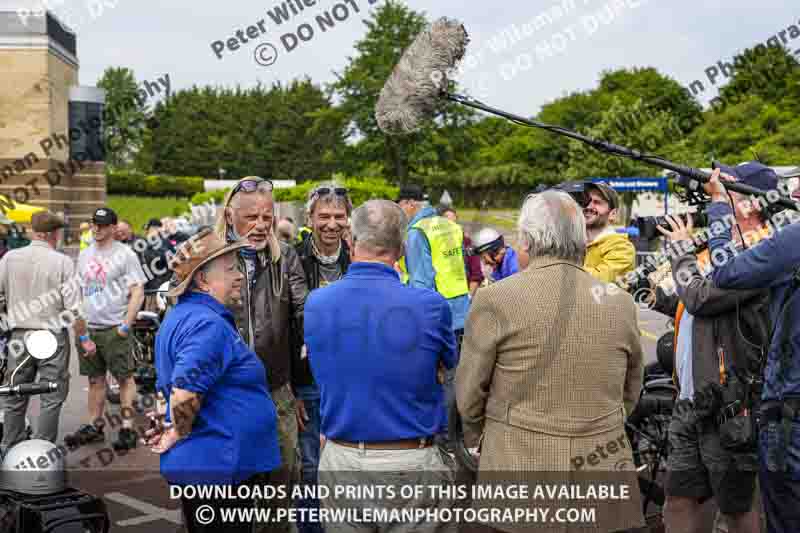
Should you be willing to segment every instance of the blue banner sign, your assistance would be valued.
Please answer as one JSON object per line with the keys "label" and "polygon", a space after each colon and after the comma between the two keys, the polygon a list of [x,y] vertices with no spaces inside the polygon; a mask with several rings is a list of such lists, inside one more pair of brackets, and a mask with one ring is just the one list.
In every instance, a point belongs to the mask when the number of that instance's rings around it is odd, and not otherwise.
{"label": "blue banner sign", "polygon": [[612,188],[618,192],[638,192],[653,191],[668,192],[668,179],[664,177],[654,178],[640,177],[620,178],[592,178],[591,182],[603,182],[607,184]]}

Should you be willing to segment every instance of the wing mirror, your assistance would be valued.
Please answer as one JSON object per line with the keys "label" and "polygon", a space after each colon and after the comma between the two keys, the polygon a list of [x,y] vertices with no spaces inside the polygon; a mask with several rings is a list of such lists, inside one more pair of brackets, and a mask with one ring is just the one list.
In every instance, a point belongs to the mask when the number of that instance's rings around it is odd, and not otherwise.
{"label": "wing mirror", "polygon": [[40,360],[46,360],[53,356],[58,351],[58,341],[54,334],[48,330],[39,330],[26,333],[24,338],[24,342],[27,352],[34,358]]}

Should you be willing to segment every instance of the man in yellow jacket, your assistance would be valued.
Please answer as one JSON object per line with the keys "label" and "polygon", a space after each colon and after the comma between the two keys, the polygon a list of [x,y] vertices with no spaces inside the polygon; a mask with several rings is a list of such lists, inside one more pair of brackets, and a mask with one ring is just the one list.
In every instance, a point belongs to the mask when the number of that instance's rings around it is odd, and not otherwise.
{"label": "man in yellow jacket", "polygon": [[586,220],[588,243],[584,265],[585,270],[600,280],[607,283],[615,282],[627,273],[634,269],[636,256],[634,247],[627,235],[616,233],[609,223],[616,219],[619,202],[618,194],[611,187],[604,183],[588,183],[586,187],[589,203],[584,209],[584,215]]}

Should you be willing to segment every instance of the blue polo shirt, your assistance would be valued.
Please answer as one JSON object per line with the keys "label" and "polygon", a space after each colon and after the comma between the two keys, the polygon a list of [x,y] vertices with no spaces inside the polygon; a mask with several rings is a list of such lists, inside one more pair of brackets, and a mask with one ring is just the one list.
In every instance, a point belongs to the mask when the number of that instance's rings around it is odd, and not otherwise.
{"label": "blue polo shirt", "polygon": [[346,275],[338,283],[310,292],[304,310],[305,341],[311,368],[320,390],[321,433],[332,439],[354,442],[375,442],[401,440],[435,435],[446,427],[447,418],[443,388],[437,381],[437,370],[440,360],[448,370],[456,366],[456,344],[449,304],[438,292],[403,285],[396,271],[383,263],[352,263]]}
{"label": "blue polo shirt", "polygon": [[233,316],[222,304],[206,294],[191,292],[181,296],[178,303],[168,314],[156,337],[156,353],[157,387],[169,401],[172,386],[200,394],[202,401],[190,434],[161,456],[161,473],[170,484],[217,484],[240,483],[255,474],[273,470],[280,465],[276,410],[269,392],[264,364],[244,343],[235,326]]}

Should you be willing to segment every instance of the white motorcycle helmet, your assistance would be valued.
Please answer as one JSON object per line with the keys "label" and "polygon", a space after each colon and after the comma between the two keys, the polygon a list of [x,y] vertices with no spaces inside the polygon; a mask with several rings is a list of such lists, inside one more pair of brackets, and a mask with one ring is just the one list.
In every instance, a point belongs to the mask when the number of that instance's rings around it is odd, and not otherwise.
{"label": "white motorcycle helmet", "polygon": [[505,245],[503,236],[499,232],[492,228],[484,228],[478,232],[476,236],[473,239],[473,245],[472,249],[475,256],[485,252],[492,252],[504,247]]}
{"label": "white motorcycle helmet", "polygon": [[30,495],[47,495],[57,493],[66,489],[65,457],[68,451],[62,446],[57,446],[47,440],[35,439],[21,442],[9,450],[5,455],[0,473],[0,489]]}

